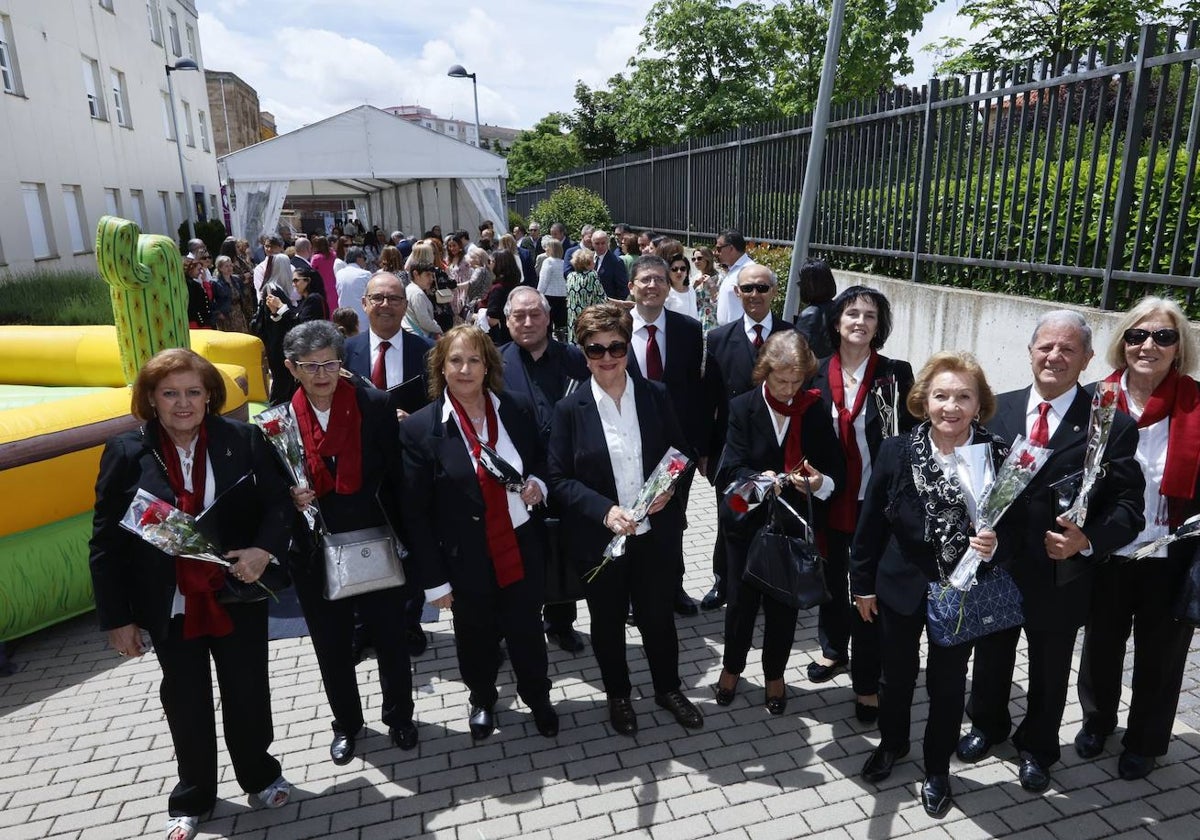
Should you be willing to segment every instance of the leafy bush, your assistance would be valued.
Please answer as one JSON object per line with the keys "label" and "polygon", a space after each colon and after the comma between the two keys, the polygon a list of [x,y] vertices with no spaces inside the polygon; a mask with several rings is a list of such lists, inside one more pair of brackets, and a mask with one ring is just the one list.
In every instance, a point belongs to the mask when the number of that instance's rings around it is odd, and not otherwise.
{"label": "leafy bush", "polygon": [[[215,220],[200,220],[193,223],[195,236],[204,242],[211,256],[215,259],[224,240],[229,235],[223,222]],[[188,253],[187,244],[188,240],[187,223],[183,221],[178,228],[178,238],[182,253]]]}
{"label": "leafy bush", "polygon": [[109,287],[96,271],[64,270],[60,271],[38,271],[9,275],[0,280],[0,324],[53,325],[110,325],[114,324]]}
{"label": "leafy bush", "polygon": [[551,195],[534,206],[527,217],[539,222],[543,230],[547,231],[552,223],[560,222],[567,228],[568,236],[576,241],[580,239],[583,225],[588,224],[610,230],[612,225],[610,210],[598,194],[582,187],[566,185],[558,188]]}
{"label": "leafy bush", "polygon": [[516,226],[521,226],[524,230],[526,227],[525,219],[515,210],[510,207],[507,211],[507,226],[510,231]]}

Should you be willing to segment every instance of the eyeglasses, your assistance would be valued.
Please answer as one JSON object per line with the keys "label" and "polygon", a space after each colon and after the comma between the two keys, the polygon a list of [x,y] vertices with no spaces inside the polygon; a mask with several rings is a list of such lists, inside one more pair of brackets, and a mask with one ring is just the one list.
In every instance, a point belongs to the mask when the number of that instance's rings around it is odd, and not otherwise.
{"label": "eyeglasses", "polygon": [[373,294],[364,297],[372,304],[378,306],[386,304],[393,305],[397,305],[406,302],[406,297],[402,295]]}
{"label": "eyeglasses", "polygon": [[634,282],[638,284],[647,286],[652,285],[668,285],[667,278],[651,273],[644,273],[635,278]]}
{"label": "eyeglasses", "polygon": [[1143,344],[1147,338],[1152,338],[1155,345],[1161,347],[1167,347],[1176,345],[1181,337],[1178,330],[1171,328],[1163,328],[1152,332],[1145,329],[1134,328],[1124,331],[1123,338],[1126,345],[1134,346]]}
{"label": "eyeglasses", "polygon": [[723,244],[718,244],[714,246],[714,251],[718,253],[722,251],[726,248],[732,247],[728,242]]}
{"label": "eyeglasses", "polygon": [[319,371],[332,375],[337,373],[340,369],[342,364],[340,360],[335,359],[324,362],[295,362],[294,365],[298,370],[307,375],[314,376]]}
{"label": "eyeglasses", "polygon": [[584,347],[584,352],[587,358],[593,360],[600,360],[607,354],[615,359],[625,358],[628,350],[628,343],[623,341],[615,341],[606,346],[599,344],[589,344]]}
{"label": "eyeglasses", "polygon": [[750,284],[739,285],[738,288],[742,294],[749,294],[753,293],[762,294],[767,294],[772,288],[769,284],[763,283],[748,283]]}
{"label": "eyeglasses", "polygon": [[672,266],[669,270],[673,273],[685,273],[689,271],[689,267],[685,265],[686,266]]}

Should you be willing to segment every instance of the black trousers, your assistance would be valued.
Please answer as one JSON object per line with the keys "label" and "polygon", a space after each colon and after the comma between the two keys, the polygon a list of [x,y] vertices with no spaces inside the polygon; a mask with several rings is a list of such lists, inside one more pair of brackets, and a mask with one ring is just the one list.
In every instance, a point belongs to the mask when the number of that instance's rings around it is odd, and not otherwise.
{"label": "black trousers", "polygon": [[165,638],[154,638],[155,652],[163,672],[159,695],[175,748],[179,779],[169,797],[169,816],[201,816],[215,805],[218,780],[216,729],[210,659],[214,662],[223,710],[223,734],[238,783],[246,793],[257,793],[267,788],[282,774],[279,762],[269,753],[273,732],[268,674],[267,605],[262,602],[253,604],[233,604],[226,607],[233,622],[232,633],[219,638],[208,636],[185,640],[182,635],[182,616],[172,620]]}
{"label": "black trousers", "polygon": [[[720,488],[716,489],[716,500],[718,509],[717,524],[717,530],[712,559],[712,569],[714,580],[714,585],[725,591],[728,599],[728,592],[726,586],[726,538],[724,517],[719,513],[725,503],[725,498]],[[715,470],[717,465],[713,464],[711,468]]]}
{"label": "black trousers", "polygon": [[764,678],[769,681],[783,678],[794,640],[798,614],[797,610],[763,594],[758,588],[741,580],[746,568],[749,540],[741,534],[726,537],[726,592],[724,670],[738,675],[744,670],[760,606],[764,616],[764,626],[762,660]]}
{"label": "black trousers", "polygon": [[825,572],[831,600],[818,608],[818,639],[823,655],[831,661],[843,661],[849,659],[853,692],[861,697],[878,693],[881,673],[880,630],[878,622],[864,622],[850,597],[848,560],[851,535],[831,529],[826,529],[827,546]]}
{"label": "black trousers", "polygon": [[364,724],[363,709],[357,681],[353,648],[356,613],[375,647],[382,691],[382,723],[390,728],[411,722],[414,708],[411,666],[405,638],[405,604],[410,595],[407,587],[389,588],[334,601],[324,599],[324,570],[318,557],[312,565],[293,564],[293,580],[307,623],[333,717],[332,728],[337,733],[356,735]]}
{"label": "black trousers", "polygon": [[[1078,630],[1050,631],[1025,628],[1028,650],[1028,682],[1026,715],[1013,736],[1014,745],[1021,752],[1030,754],[1045,768],[1059,761],[1061,754],[1059,731],[1067,695],[1073,649]],[[1012,726],[1009,705],[1017,647],[1022,628],[1018,627],[984,637],[976,642],[972,679],[972,690],[967,710],[974,726],[995,744],[1004,741],[1009,735]]]}
{"label": "black trousers", "polygon": [[1126,647],[1132,630],[1134,645],[1132,691],[1127,728],[1122,743],[1127,751],[1144,756],[1161,756],[1167,752],[1193,630],[1191,626],[1172,618],[1173,603],[1184,568],[1171,558],[1154,558],[1136,562],[1107,562],[1097,569],[1094,583],[1092,616],[1085,630],[1081,665],[1077,691],[1084,713],[1083,729],[1091,734],[1107,736],[1116,729]]}
{"label": "black trousers", "polygon": [[455,590],[453,603],[454,633],[461,678],[469,690],[471,705],[492,708],[498,697],[496,682],[500,664],[500,642],[505,643],[516,679],[518,695],[531,709],[549,702],[548,656],[541,616],[545,584],[543,575],[542,534],[532,522],[517,529],[518,542],[525,568],[525,578],[501,589],[494,581],[491,587],[461,587]]}
{"label": "black trousers", "polygon": [[563,631],[571,629],[573,624],[577,618],[577,606],[575,601],[567,601],[550,604],[545,604],[543,609],[544,627],[545,631]]}
{"label": "black trousers", "polygon": [[[882,747],[898,751],[909,747],[912,703],[920,662],[920,641],[926,627],[924,602],[915,615],[905,615],[894,610],[880,599],[878,603],[881,646],[883,652],[879,722]],[[925,775],[946,775],[949,771],[949,762],[959,737],[965,703],[967,669],[972,649],[970,643],[949,647],[941,647],[930,642],[928,649],[925,677],[930,704],[923,740]]]}
{"label": "black trousers", "polygon": [[[631,604],[635,623],[641,635],[656,695],[678,689],[680,685],[678,641],[674,618],[673,602],[679,581],[676,559],[660,549],[661,542],[650,533],[627,538],[625,555],[612,561],[590,582],[585,583],[585,593],[591,617],[592,644],[600,670],[606,693],[609,698],[630,698],[632,692],[626,655],[626,618]],[[676,538],[672,534],[668,539],[673,546]]]}

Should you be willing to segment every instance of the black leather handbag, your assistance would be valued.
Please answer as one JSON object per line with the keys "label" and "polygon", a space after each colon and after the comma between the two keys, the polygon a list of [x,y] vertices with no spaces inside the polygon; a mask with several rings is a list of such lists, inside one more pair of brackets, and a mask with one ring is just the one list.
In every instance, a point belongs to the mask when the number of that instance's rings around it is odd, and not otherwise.
{"label": "black leather handbag", "polygon": [[1200,557],[1192,560],[1188,567],[1181,583],[1174,607],[1174,617],[1178,620],[1196,627],[1200,627]]}
{"label": "black leather handbag", "polygon": [[998,567],[979,574],[975,584],[966,593],[937,581],[930,582],[927,600],[927,630],[930,641],[942,647],[949,647],[965,643],[1024,623],[1021,595],[1011,575],[1003,569]]}
{"label": "black leather handbag", "polygon": [[[813,515],[811,497],[807,494],[809,520],[805,521],[787,502],[777,496],[768,501],[768,520],[751,541],[743,581],[758,588],[766,595],[795,609],[808,609],[828,602],[832,599],[825,580],[824,561],[818,551],[810,523]],[[779,507],[785,508],[803,525],[804,536],[789,536],[779,519]]]}

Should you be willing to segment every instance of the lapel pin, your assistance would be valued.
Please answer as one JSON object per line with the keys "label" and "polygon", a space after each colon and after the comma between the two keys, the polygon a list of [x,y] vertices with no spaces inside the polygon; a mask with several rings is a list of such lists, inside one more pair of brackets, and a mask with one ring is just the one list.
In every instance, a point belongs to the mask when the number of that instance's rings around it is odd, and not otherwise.
{"label": "lapel pin", "polygon": [[227,448],[225,455],[227,457],[231,457],[232,455],[231,448]]}
{"label": "lapel pin", "polygon": [[1081,427],[1077,425],[1076,424],[1073,428],[1074,432],[1079,432],[1081,429]]}

